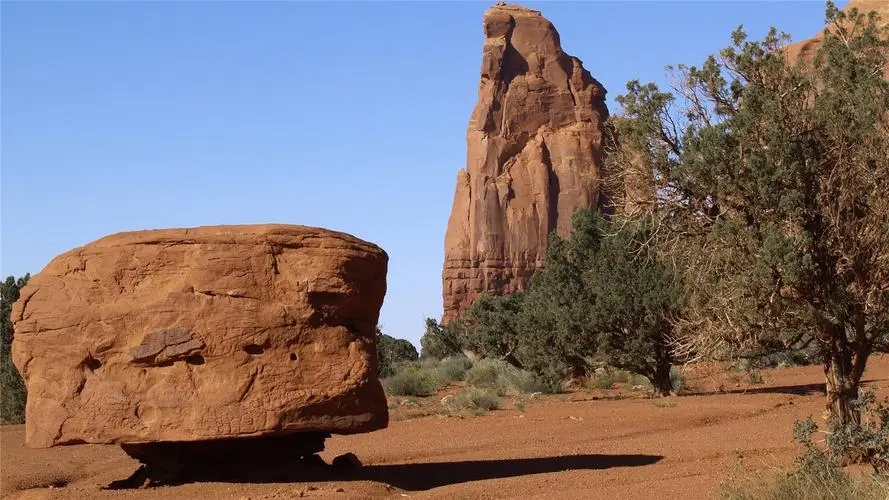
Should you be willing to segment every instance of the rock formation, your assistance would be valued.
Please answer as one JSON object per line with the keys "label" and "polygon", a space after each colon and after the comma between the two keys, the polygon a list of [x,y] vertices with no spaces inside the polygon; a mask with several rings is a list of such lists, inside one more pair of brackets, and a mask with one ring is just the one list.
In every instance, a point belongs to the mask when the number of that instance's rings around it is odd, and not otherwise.
{"label": "rock formation", "polygon": [[[886,26],[889,22],[889,0],[850,0],[842,10],[847,12],[854,8],[861,12],[875,11],[879,17],[881,25]],[[820,31],[817,35],[809,39],[791,45],[786,48],[788,60],[795,61],[799,59],[812,59],[823,41],[823,35]],[[884,77],[889,79],[889,65],[884,70]]]}
{"label": "rock formation", "polygon": [[223,441],[242,442],[280,437],[285,442],[300,433],[313,436],[309,454],[323,446],[323,437],[330,433],[349,434],[385,428],[388,421],[387,403],[377,376],[375,329],[386,289],[387,255],[381,248],[343,233],[301,226],[250,225],[143,231],[113,235],[60,255],[29,281],[12,313],[15,330],[12,356],[27,385],[26,440],[34,448],[79,443],[121,443],[134,457],[151,456],[153,443],[217,443],[207,449],[238,449],[239,444],[219,444]]}
{"label": "rock formation", "polygon": [[542,265],[549,235],[553,230],[566,237],[573,213],[579,208],[596,206],[599,198],[599,171],[602,165],[602,129],[608,113],[605,103],[605,88],[584,69],[580,60],[563,53],[555,27],[538,12],[518,6],[496,5],[484,14],[484,43],[478,101],[470,119],[467,135],[467,167],[460,171],[445,240],[443,280],[444,322],[450,321],[466,310],[480,293],[505,294],[526,288],[534,271]]}

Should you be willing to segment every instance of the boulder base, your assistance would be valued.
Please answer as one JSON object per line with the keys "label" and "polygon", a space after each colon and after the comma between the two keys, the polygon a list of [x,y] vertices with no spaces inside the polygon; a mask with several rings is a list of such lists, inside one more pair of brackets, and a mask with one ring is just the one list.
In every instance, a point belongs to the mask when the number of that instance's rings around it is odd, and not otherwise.
{"label": "boulder base", "polygon": [[36,447],[82,443],[119,443],[182,442],[294,435],[298,433],[361,433],[384,428],[388,422],[386,400],[377,376],[375,329],[386,289],[387,255],[381,248],[346,234],[310,227],[282,225],[245,225],[145,231],[115,234],[58,256],[24,288],[11,313],[14,324],[13,359],[27,384],[26,441]]}

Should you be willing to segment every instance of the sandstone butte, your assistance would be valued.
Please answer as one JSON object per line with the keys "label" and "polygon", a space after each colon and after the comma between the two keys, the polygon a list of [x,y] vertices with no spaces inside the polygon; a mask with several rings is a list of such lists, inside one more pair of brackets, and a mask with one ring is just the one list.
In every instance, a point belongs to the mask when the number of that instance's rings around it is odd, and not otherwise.
{"label": "sandstone butte", "polygon": [[557,30],[537,11],[513,5],[497,5],[485,12],[483,24],[485,36],[478,99],[467,128],[467,167],[459,171],[454,199],[445,237],[445,260],[443,268],[443,324],[461,315],[481,292],[499,295],[526,289],[535,270],[542,266],[549,235],[554,230],[563,237],[569,233],[572,214],[579,208],[596,206],[599,201],[604,122],[608,116],[604,87],[590,75],[579,59],[563,52]]}
{"label": "sandstone butte", "polygon": [[[847,12],[854,8],[862,12],[875,11],[879,17],[879,24],[884,26],[889,25],[889,0],[850,0],[842,10]],[[812,59],[823,41],[823,33],[819,34],[809,39],[788,46],[786,50],[787,56],[790,61],[795,61],[799,59]],[[889,66],[884,68],[884,77],[889,79]]]}
{"label": "sandstone butte", "polygon": [[143,231],[111,235],[58,256],[28,282],[12,311],[14,326],[13,359],[27,384],[26,441],[33,448],[80,443],[121,443],[127,451],[138,458],[139,443],[172,442],[245,442],[237,438],[293,437],[308,432],[322,437],[308,454],[322,447],[324,433],[352,434],[386,428],[389,417],[384,393],[376,375],[375,327],[386,290],[388,256],[381,248],[346,234],[310,227],[282,225],[243,225]]}

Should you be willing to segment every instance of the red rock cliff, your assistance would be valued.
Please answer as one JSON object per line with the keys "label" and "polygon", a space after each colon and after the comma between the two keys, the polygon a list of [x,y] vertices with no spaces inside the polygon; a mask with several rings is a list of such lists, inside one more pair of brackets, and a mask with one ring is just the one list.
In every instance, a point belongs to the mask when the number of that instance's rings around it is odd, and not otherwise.
{"label": "red rock cliff", "polygon": [[602,129],[608,114],[603,86],[584,69],[580,60],[563,52],[557,30],[539,12],[517,6],[497,5],[484,14],[485,38],[478,100],[470,120],[467,135],[467,167],[459,172],[455,196],[445,239],[445,260],[443,274],[444,323],[461,315],[481,292],[501,295],[526,288],[534,271],[543,264],[548,236],[554,230],[564,237],[569,232],[571,215],[579,208],[596,206],[599,196],[599,172],[602,165]]}

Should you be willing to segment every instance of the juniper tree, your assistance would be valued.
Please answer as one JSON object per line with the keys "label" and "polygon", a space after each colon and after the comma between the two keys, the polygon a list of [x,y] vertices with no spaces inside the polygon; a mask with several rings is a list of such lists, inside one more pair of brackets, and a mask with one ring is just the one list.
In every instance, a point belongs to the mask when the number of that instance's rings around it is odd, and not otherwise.
{"label": "juniper tree", "polygon": [[646,376],[659,396],[671,393],[670,370],[674,360],[671,343],[673,336],[672,316],[677,313],[681,286],[668,265],[662,261],[650,241],[655,227],[646,215],[618,216],[608,220],[588,209],[582,209],[573,216],[571,233],[564,241],[555,235],[551,239],[544,268],[536,273],[526,298],[521,327],[524,342],[518,352],[521,360],[538,371],[559,370],[564,374],[578,375],[589,369],[591,361],[599,361]]}
{"label": "juniper tree", "polygon": [[520,346],[521,336],[519,320],[524,300],[524,293],[518,292],[501,297],[484,294],[478,297],[465,314],[448,327],[456,329],[460,338],[461,347],[483,358],[500,359],[518,368],[524,368],[516,356],[516,349]]}
{"label": "juniper tree", "polygon": [[3,336],[0,340],[0,398],[2,402],[0,406],[0,423],[20,423],[24,421],[27,392],[23,379],[12,362],[11,355],[11,343],[13,339],[13,327],[11,319],[11,310],[13,303],[19,299],[20,291],[25,285],[31,276],[27,273],[24,277],[16,278],[9,276],[4,282],[0,283],[0,336]]}
{"label": "juniper tree", "polygon": [[687,321],[679,324],[683,351],[704,357],[735,348],[767,344],[787,347],[818,346],[824,365],[828,406],[838,423],[858,423],[859,416],[853,405],[870,354],[886,349],[889,332],[889,154],[889,85],[883,75],[889,64],[889,37],[873,13],[841,12],[828,1],[824,38],[813,57],[790,61],[785,54],[788,37],[773,28],[762,41],[750,41],[741,27],[733,33],[731,46],[708,58],[701,67],[677,67],[671,92],[633,80],[619,99],[625,117],[616,124],[624,147],[644,152],[650,162],[658,194],[654,210],[664,225],[657,243],[685,269],[687,285]]}
{"label": "juniper tree", "polygon": [[434,318],[426,318],[425,323],[425,330],[420,340],[421,346],[421,357],[426,358],[442,359],[449,356],[460,354],[462,351],[459,339],[457,333],[457,328],[453,325],[442,326]]}
{"label": "juniper tree", "polygon": [[382,332],[378,326],[376,332],[377,337],[376,344],[379,372],[379,377],[388,377],[394,374],[396,364],[403,362],[417,360],[419,356],[417,350],[408,340],[395,338]]}

